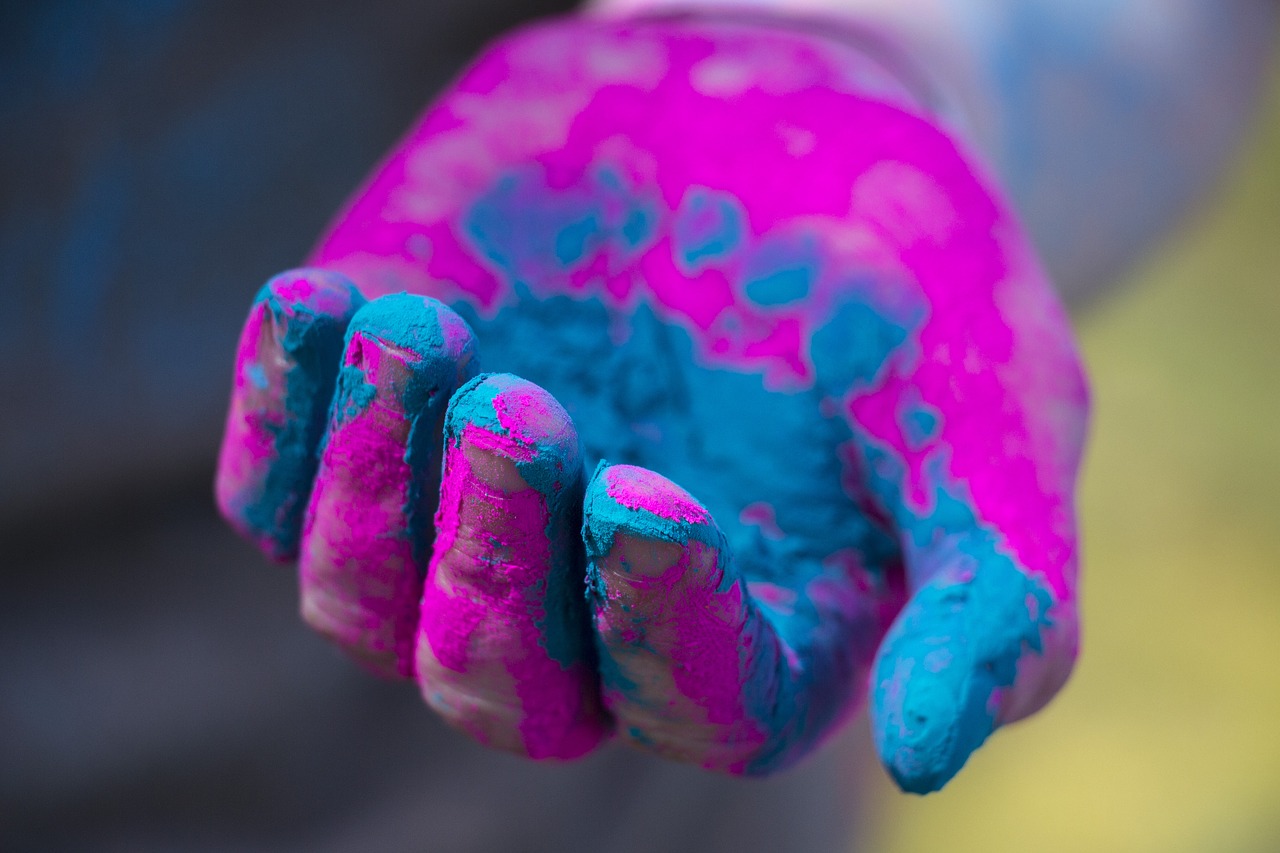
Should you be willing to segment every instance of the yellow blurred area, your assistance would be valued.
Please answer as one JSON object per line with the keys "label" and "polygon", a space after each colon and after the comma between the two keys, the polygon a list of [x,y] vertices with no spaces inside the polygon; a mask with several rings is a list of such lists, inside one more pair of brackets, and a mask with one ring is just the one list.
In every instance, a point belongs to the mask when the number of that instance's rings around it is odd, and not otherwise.
{"label": "yellow blurred area", "polygon": [[1074,677],[1062,695],[1038,717],[996,734],[943,793],[923,798],[898,795],[882,773],[872,799],[877,833],[858,848],[879,853],[1034,851],[1038,853],[1280,851],[1280,74],[1277,67],[1267,103],[1245,149],[1216,195],[1140,269],[1118,294],[1083,317],[1078,328],[1093,382],[1095,415],[1081,498],[1084,545],[1084,651]]}

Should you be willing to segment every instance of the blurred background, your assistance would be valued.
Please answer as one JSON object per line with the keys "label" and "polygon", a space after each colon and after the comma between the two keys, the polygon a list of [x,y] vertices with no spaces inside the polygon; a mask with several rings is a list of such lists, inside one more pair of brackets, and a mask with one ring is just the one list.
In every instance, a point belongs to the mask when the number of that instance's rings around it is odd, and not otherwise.
{"label": "blurred background", "polygon": [[1280,851],[1280,265],[1280,73],[1271,72],[1258,116],[1214,191],[1113,290],[1077,313],[1097,409],[1083,487],[1085,650],[1075,678],[1045,713],[994,738],[943,793],[922,799],[899,796],[870,754],[864,717],[804,769],[767,783],[727,782],[613,749],[573,768],[532,765],[474,747],[424,712],[413,689],[368,678],[300,624],[290,570],[267,565],[217,521],[209,494],[236,333],[259,283],[304,255],[326,220],[432,95],[487,38],[521,20],[569,8],[563,0],[388,0],[368,9],[335,2],[213,0],[57,0],[0,4],[0,613],[0,850],[824,850],[922,851]]}

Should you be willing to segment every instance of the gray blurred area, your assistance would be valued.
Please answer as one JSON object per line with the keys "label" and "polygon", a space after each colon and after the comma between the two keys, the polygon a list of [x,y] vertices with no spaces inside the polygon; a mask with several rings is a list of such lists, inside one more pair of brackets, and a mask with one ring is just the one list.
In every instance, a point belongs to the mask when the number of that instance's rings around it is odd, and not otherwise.
{"label": "gray blurred area", "polygon": [[533,764],[477,747],[432,718],[410,685],[383,683],[357,669],[299,622],[292,570],[267,564],[216,520],[209,489],[237,332],[253,293],[268,276],[298,262],[333,212],[429,99],[488,37],[526,18],[565,10],[557,0],[384,0],[362,3],[223,0],[70,0],[0,3],[0,539],[0,850],[528,851],[841,850],[855,816],[851,791],[859,739],[852,735],[798,771],[765,783],[723,779],[614,748],[571,767]]}
{"label": "gray blurred area", "polygon": [[374,3],[228,0],[63,0],[11,3],[0,14],[0,277],[5,298],[0,333],[4,364],[0,392],[9,414],[0,422],[0,517],[12,519],[55,511],[70,499],[89,499],[207,464],[221,428],[237,331],[255,291],[270,275],[299,262],[337,208],[431,98],[490,36],[526,18],[565,10],[572,4],[555,0],[380,0]]}
{"label": "gray blurred area", "polygon": [[577,765],[536,764],[482,748],[448,729],[424,709],[413,686],[369,677],[297,621],[293,573],[265,563],[212,517],[202,483],[196,488],[177,488],[82,519],[77,537],[48,537],[11,547],[0,609],[0,850],[166,851],[842,851],[854,817],[851,790],[860,744],[852,733],[795,772],[765,782],[721,778],[612,746]]}

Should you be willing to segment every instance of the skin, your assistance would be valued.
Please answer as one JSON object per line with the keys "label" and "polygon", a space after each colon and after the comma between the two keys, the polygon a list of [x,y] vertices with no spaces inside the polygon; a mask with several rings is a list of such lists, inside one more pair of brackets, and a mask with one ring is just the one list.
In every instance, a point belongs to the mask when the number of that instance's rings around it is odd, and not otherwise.
{"label": "skin", "polygon": [[[493,45],[424,116],[358,193],[295,280],[349,280],[351,295],[318,337],[332,357],[331,401],[322,382],[288,382],[288,323],[330,309],[271,289],[253,309],[242,340],[218,483],[219,504],[234,526],[280,560],[299,556],[303,618],[380,673],[415,678],[429,706],[481,742],[536,758],[574,759],[613,736],[643,750],[730,774],[766,775],[800,760],[866,698],[883,763],[904,790],[924,793],[943,786],[994,729],[1038,710],[1067,679],[1077,651],[1075,490],[1088,402],[1070,327],[1022,231],[974,161],[883,65],[835,39],[755,22],[679,19],[628,22],[569,19],[520,30]],[[321,400],[328,412],[325,429],[289,429]]]}

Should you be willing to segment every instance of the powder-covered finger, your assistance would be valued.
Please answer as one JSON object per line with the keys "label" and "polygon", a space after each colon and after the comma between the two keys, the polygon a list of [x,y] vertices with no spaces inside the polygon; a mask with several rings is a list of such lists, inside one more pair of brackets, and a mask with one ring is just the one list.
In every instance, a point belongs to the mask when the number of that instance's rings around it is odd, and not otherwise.
{"label": "powder-covered finger", "polygon": [[1014,227],[971,182],[948,184],[957,229],[949,241],[912,251],[914,275],[931,309],[918,313],[910,343],[875,381],[858,387],[845,400],[856,435],[849,447],[863,496],[889,521],[900,543],[910,598],[886,636],[872,669],[871,722],[879,757],[903,790],[924,794],[942,788],[993,730],[1037,711],[1064,685],[1072,669],[1078,648],[1077,577],[1079,563],[1074,496],[1087,420],[1088,395],[1066,315]]}
{"label": "powder-covered finger", "polygon": [[[872,720],[876,745],[888,769],[904,791],[924,794],[941,788],[1000,724],[1017,718],[1015,684],[1050,685],[1049,695],[1056,691],[1074,659],[1074,606],[1055,604],[1053,593],[1045,584],[1021,571],[1008,557],[995,552],[979,564],[961,556],[916,591],[885,638],[873,669]],[[1031,700],[1036,708],[1048,699],[1047,695]],[[1061,676],[1051,674],[1054,667],[1063,669]]]}
{"label": "powder-covered finger", "polygon": [[[1069,434],[1053,457],[1038,460],[1040,477],[1027,476],[1025,461],[974,467],[962,486],[951,480],[943,462],[967,461],[989,436],[1007,436],[1003,446],[1024,454],[1032,444],[1013,430],[988,421],[1003,410],[994,406],[979,415],[942,410],[952,423],[938,424],[927,461],[917,446],[863,445],[868,458],[868,487],[895,521],[903,545],[910,597],[883,639],[872,668],[870,711],[874,739],[882,762],[903,790],[923,794],[941,789],[999,726],[1023,718],[1041,708],[1064,685],[1078,652],[1078,618],[1075,595],[1076,563],[1070,473],[1050,476],[1059,458],[1074,466],[1079,447]],[[931,486],[925,501],[912,494],[911,470]],[[949,380],[951,386],[974,385],[976,373]],[[1071,409],[1060,405],[1056,411],[1072,415]]]}
{"label": "powder-covered finger", "polygon": [[720,529],[702,505],[680,487],[646,468],[601,465],[586,490],[584,532],[605,705],[616,718],[619,734],[635,745],[668,757],[735,774],[763,775],[786,767],[810,751],[851,706],[861,687],[854,674],[869,658],[868,630],[874,620],[874,604],[863,600],[844,572],[796,565],[793,586],[749,585],[736,573]]}
{"label": "powder-covered finger", "polygon": [[434,553],[422,599],[417,658],[418,677],[426,702],[450,722],[484,743],[535,758],[573,759],[593,749],[609,732],[609,722],[600,705],[585,597],[584,571],[580,537],[583,463],[577,434],[565,410],[544,389],[506,373],[479,376],[456,393],[446,418],[445,459]]}
{"label": "powder-covered finger", "polygon": [[344,335],[351,317],[364,301],[350,280],[335,272],[314,268],[288,271],[268,280],[256,297],[238,345],[231,403],[218,462],[215,491],[218,508],[235,529],[273,559],[284,561],[296,558],[302,519],[318,461],[317,450],[325,425],[341,360]]}
{"label": "powder-covered finger", "polygon": [[411,677],[418,602],[433,537],[432,519],[438,496],[442,423],[450,396],[477,371],[474,336],[465,322],[439,301],[417,295],[397,294],[376,299],[357,312],[351,322],[312,497],[307,512],[300,558],[301,607],[304,620],[381,674]]}

